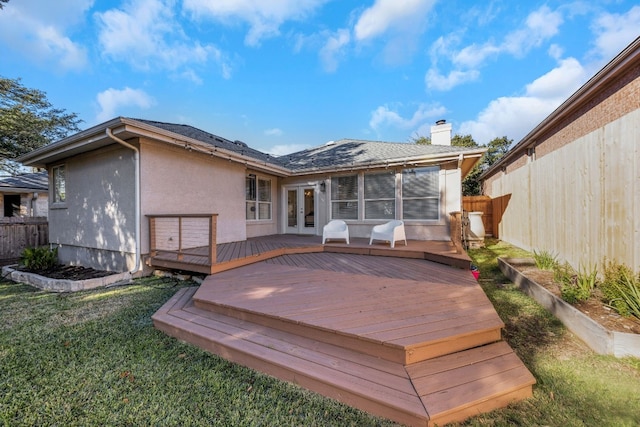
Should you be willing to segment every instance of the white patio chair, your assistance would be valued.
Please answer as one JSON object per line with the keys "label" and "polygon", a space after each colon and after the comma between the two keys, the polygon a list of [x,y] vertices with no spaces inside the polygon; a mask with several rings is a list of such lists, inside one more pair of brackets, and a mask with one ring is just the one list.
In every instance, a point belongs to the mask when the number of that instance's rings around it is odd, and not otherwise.
{"label": "white patio chair", "polygon": [[403,220],[393,220],[383,224],[374,226],[372,230],[369,244],[371,245],[374,240],[390,241],[390,247],[393,249],[396,241],[404,241],[405,247],[407,244]]}
{"label": "white patio chair", "polygon": [[342,239],[346,240],[346,243],[349,244],[349,232],[347,224],[341,220],[333,220],[326,224],[323,228],[323,237],[322,244],[325,244],[326,240],[333,239]]}

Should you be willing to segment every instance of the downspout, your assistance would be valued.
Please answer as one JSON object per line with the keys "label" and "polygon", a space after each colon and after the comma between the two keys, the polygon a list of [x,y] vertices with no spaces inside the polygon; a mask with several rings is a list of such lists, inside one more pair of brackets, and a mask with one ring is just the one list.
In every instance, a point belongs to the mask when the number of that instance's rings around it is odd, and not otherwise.
{"label": "downspout", "polygon": [[136,273],[140,270],[141,266],[141,223],[140,219],[141,211],[140,173],[140,162],[139,149],[134,146],[115,136],[112,131],[108,126],[106,129],[106,135],[111,139],[121,145],[134,151],[135,173],[135,222],[136,244],[135,254],[136,258],[136,263],[134,269],[129,273],[133,274]]}

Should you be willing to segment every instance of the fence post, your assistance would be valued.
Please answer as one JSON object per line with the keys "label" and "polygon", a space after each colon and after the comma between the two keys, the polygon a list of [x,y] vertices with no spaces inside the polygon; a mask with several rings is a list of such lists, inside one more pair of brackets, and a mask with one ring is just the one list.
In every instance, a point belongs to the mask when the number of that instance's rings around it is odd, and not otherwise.
{"label": "fence post", "polygon": [[212,214],[209,220],[209,228],[210,232],[209,237],[209,246],[210,250],[209,257],[209,263],[212,267],[217,261],[217,214]]}
{"label": "fence post", "polygon": [[153,257],[157,256],[156,239],[156,218],[152,216],[149,216],[149,244],[150,256]]}
{"label": "fence post", "polygon": [[463,253],[462,236],[462,212],[458,211],[450,212],[450,229],[451,239],[456,249],[457,253]]}

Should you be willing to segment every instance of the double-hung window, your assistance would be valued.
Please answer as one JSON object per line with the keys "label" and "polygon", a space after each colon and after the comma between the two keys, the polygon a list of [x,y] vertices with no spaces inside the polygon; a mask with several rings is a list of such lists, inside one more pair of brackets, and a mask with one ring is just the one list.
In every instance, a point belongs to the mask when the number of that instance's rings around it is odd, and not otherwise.
{"label": "double-hung window", "polygon": [[246,220],[270,220],[272,215],[271,180],[258,177],[253,174],[246,175]]}
{"label": "double-hung window", "polygon": [[52,168],[53,190],[53,203],[61,204],[66,202],[66,176],[65,165],[60,165]]}
{"label": "double-hung window", "polygon": [[410,169],[404,170],[402,174],[402,197],[403,219],[408,220],[439,220],[439,202],[440,198],[439,183],[439,167],[429,167]]}
{"label": "double-hung window", "polygon": [[380,173],[372,173],[364,175],[364,205],[365,219],[395,219],[396,194],[395,185],[395,172],[386,172]]}
{"label": "double-hung window", "polygon": [[337,176],[331,179],[331,219],[358,219],[358,175]]}

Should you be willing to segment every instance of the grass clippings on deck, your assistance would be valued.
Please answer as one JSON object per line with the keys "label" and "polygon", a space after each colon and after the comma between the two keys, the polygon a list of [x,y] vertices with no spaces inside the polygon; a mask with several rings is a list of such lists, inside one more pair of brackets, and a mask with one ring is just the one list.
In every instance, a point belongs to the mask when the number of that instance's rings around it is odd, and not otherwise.
{"label": "grass clippings on deck", "polygon": [[[67,294],[47,293],[25,285],[2,282],[0,288],[0,425],[63,425],[264,426],[381,426],[394,424],[229,362],[171,338],[152,328],[151,315],[181,287],[195,285],[166,278],[149,278],[135,281],[133,285]],[[506,324],[505,337],[537,379],[533,398],[471,419],[461,425],[470,426],[638,426],[640,422],[640,360],[596,355],[562,327],[558,321],[507,281],[497,268],[496,255],[520,256],[513,247],[489,240],[487,247],[470,252],[481,271],[480,282]]]}

